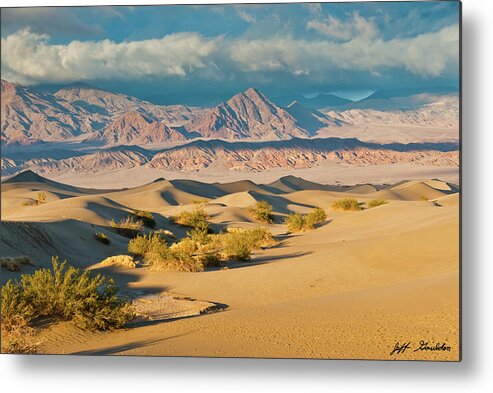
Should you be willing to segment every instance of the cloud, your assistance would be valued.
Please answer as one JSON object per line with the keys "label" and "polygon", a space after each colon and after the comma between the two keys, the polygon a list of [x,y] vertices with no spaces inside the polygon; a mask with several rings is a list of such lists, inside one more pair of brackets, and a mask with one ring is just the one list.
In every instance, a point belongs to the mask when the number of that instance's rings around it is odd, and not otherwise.
{"label": "cloud", "polygon": [[[243,72],[259,72],[263,71],[278,72],[286,72],[301,75],[309,73],[310,77],[319,80],[326,80],[331,77],[331,72],[337,71],[378,73],[384,74],[386,70],[393,69],[405,70],[410,73],[424,77],[437,77],[449,72],[457,74],[456,66],[458,61],[459,37],[459,29],[457,25],[452,25],[434,33],[422,34],[410,39],[396,39],[385,41],[380,38],[368,38],[374,35],[364,35],[343,43],[321,40],[311,41],[286,37],[264,40],[236,41],[230,50],[232,59]],[[305,73],[298,72],[305,69]]]}
{"label": "cloud", "polygon": [[354,12],[350,20],[344,21],[329,14],[324,20],[311,20],[306,24],[307,29],[314,30],[327,37],[338,40],[347,41],[355,38],[370,39],[377,37],[379,34],[378,28],[373,20],[362,17],[358,12]]}
{"label": "cloud", "polygon": [[243,10],[238,10],[238,14],[239,18],[243,20],[248,23],[252,24],[256,24],[257,22],[256,18],[252,15]]}
{"label": "cloud", "polygon": [[448,76],[457,77],[458,71],[459,27],[456,23],[435,32],[421,34],[411,38],[398,38],[385,40],[377,34],[365,19],[356,14],[353,18],[354,27],[342,42],[324,38],[309,39],[295,38],[289,35],[250,39],[245,38],[205,37],[197,33],[179,33],[167,35],[161,38],[117,43],[109,40],[93,41],[72,41],[66,45],[52,44],[48,35],[21,30],[2,39],[2,77],[10,81],[24,84],[57,83],[98,80],[117,80],[128,81],[155,78],[171,78],[176,80],[221,81],[228,84],[241,80],[268,82],[285,81],[287,76],[291,76],[292,80],[304,78],[312,83],[337,83],[337,78],[350,79],[354,73],[363,73],[374,78],[383,78],[396,72],[427,78]]}
{"label": "cloud", "polygon": [[321,3],[302,3],[301,5],[303,9],[304,8],[309,11],[309,13],[315,14],[321,12],[322,10],[322,8]]}
{"label": "cloud", "polygon": [[207,39],[195,33],[180,33],[168,35],[162,38],[118,43],[109,40],[93,41],[73,41],[66,45],[50,45],[48,35],[34,33],[27,30],[23,30],[2,39],[2,73],[4,78],[27,84],[45,82],[66,82],[101,79],[136,79],[145,77],[166,76],[182,78],[204,69],[208,73],[210,57],[221,37],[214,39]]}

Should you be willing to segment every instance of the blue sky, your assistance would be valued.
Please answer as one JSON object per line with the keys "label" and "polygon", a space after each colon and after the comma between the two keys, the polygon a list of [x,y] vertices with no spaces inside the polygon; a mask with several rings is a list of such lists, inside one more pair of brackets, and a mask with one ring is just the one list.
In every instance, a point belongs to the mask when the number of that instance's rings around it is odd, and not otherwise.
{"label": "blue sky", "polygon": [[336,91],[343,94],[356,96],[378,89],[441,85],[458,85],[458,2],[442,2],[286,4],[251,5],[26,8],[2,9],[1,31],[2,45],[2,78],[26,85],[63,84],[82,82],[142,97],[159,96],[179,102],[221,99],[251,86],[258,87],[270,95],[295,94],[311,94]]}

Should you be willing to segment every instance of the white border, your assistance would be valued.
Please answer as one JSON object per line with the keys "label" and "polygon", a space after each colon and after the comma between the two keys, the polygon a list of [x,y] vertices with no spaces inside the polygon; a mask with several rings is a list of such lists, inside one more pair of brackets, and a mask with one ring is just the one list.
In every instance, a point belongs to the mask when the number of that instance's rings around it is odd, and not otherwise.
{"label": "white border", "polygon": [[[493,145],[492,104],[493,86],[492,82],[493,2],[482,0],[463,0],[463,216],[463,363],[280,360],[164,358],[28,356],[0,356],[0,385],[3,392],[101,392],[172,392],[193,391],[202,393],[211,392],[248,392],[277,391],[302,393],[315,391],[352,392],[474,392],[493,391],[493,347],[493,261],[491,248],[493,229],[493,166],[491,157]],[[123,1],[55,1],[0,0],[1,6],[65,5],[156,4],[176,3],[185,4],[200,4],[206,1]],[[214,3],[228,3],[227,1],[215,0]],[[256,1],[271,3],[280,1]]]}

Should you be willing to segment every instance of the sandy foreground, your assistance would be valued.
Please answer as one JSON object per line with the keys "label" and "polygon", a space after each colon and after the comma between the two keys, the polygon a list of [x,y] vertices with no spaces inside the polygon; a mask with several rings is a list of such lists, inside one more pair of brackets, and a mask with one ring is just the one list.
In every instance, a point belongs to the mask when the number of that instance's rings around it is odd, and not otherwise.
{"label": "sandy foreground", "polygon": [[[40,265],[48,265],[52,255],[59,255],[73,265],[110,274],[115,277],[122,291],[151,308],[156,318],[136,322],[127,329],[102,333],[84,332],[65,322],[42,328],[42,353],[178,356],[271,357],[305,358],[459,360],[459,196],[457,186],[438,180],[405,181],[384,188],[367,185],[345,190],[314,185],[297,178],[282,179],[265,187],[244,181],[226,184],[205,185],[189,180],[171,182],[163,180],[133,189],[116,191],[86,190],[49,181],[32,174],[23,174],[2,184],[2,255],[30,254]],[[125,253],[128,240],[112,232],[108,225],[111,219],[125,217],[133,209],[145,209],[154,212],[158,226],[170,229],[179,237],[187,231],[170,223],[167,217],[182,209],[187,209],[198,198],[205,198],[215,229],[259,226],[250,217],[247,208],[257,200],[268,200],[274,207],[277,222],[269,227],[280,242],[276,246],[255,252],[251,263],[230,263],[225,271],[217,269],[199,273],[154,272],[146,268],[130,269],[100,266],[99,262],[107,256]],[[328,219],[320,228],[298,234],[287,234],[281,218],[292,211],[307,212],[316,205],[327,211]],[[361,202],[383,197],[389,204],[357,212],[339,212],[330,208],[334,200],[349,196]],[[33,199],[40,189],[47,193],[47,203],[39,206],[23,206],[23,202]],[[95,231],[106,232],[113,242],[109,247],[92,239]],[[410,346],[404,352],[391,354],[397,343]],[[441,346],[444,350],[419,349],[421,340],[428,347]],[[2,282],[19,274],[2,272]]]}

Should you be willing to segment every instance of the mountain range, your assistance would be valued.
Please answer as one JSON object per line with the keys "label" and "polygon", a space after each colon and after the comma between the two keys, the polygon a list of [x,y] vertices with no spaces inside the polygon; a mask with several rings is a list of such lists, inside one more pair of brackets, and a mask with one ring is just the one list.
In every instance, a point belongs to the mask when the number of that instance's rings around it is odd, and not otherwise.
{"label": "mountain range", "polygon": [[47,155],[42,151],[29,158],[20,154],[9,159],[2,158],[2,170],[4,175],[13,174],[23,170],[30,169],[41,174],[61,175],[66,173],[93,174],[142,166],[154,169],[191,172],[214,168],[219,170],[257,172],[279,168],[303,169],[313,167],[326,162],[343,163],[349,165],[365,165],[411,163],[415,165],[449,166],[457,167],[459,163],[458,143],[381,144],[364,142],[350,138],[299,139],[295,138],[288,140],[261,142],[248,142],[244,141],[232,142],[217,140],[200,140],[161,150],[149,150],[135,146],[122,146],[71,155],[60,151],[55,154]]}
{"label": "mountain range", "polygon": [[[83,84],[73,84],[52,92],[38,88],[29,88],[1,80],[1,145],[32,145],[75,142],[91,146],[145,145],[170,146],[201,138],[231,140],[279,140],[316,137],[320,130],[325,131],[357,123],[381,123],[381,117],[389,117],[386,122],[414,122],[418,119],[419,124],[444,127],[458,125],[458,97],[445,88],[424,94],[415,94],[415,90],[378,92],[364,100],[356,102],[339,99],[337,109],[333,108],[329,111],[314,108],[336,103],[338,97],[322,94],[309,100],[300,95],[284,106],[277,105],[256,88],[250,88],[211,108],[202,108],[179,105],[160,106],[128,95],[106,91]],[[393,112],[390,116],[379,112]],[[403,116],[393,116],[395,111]]]}
{"label": "mountain range", "polygon": [[[25,87],[1,80],[1,137],[4,148],[1,162],[2,176],[18,173],[22,170],[31,169],[43,174],[84,173],[95,173],[132,168],[137,166],[174,171],[199,171],[209,168],[218,168],[222,170],[259,172],[276,168],[309,168],[330,161],[347,165],[406,164],[456,167],[458,163],[458,138],[425,137],[416,139],[420,143],[402,144],[397,137],[394,144],[354,139],[354,132],[366,132],[365,124],[400,126],[414,126],[428,133],[428,126],[451,130],[447,135],[453,135],[459,121],[459,107],[457,95],[437,92],[407,96],[394,93],[387,98],[381,98],[382,94],[359,102],[341,104],[340,109],[321,110],[305,105],[306,101],[302,96],[282,107],[271,101],[265,94],[254,88],[250,88],[213,107],[203,108],[175,105],[161,106],[127,95],[108,91],[82,84],[73,84],[54,91]],[[321,101],[333,98],[318,96]],[[435,143],[444,140],[446,144]]]}
{"label": "mountain range", "polygon": [[[65,87],[53,93],[28,88],[2,80],[2,113],[1,117],[2,137],[2,144],[9,145],[15,144],[24,145],[56,142],[60,143],[74,141],[108,146],[121,145],[165,145],[200,138],[235,140],[243,139],[256,140],[281,140],[296,137],[310,137],[316,132],[315,123],[318,128],[336,126],[341,123],[319,114],[313,115],[308,111],[283,109],[272,102],[266,95],[255,89],[251,88],[212,108],[197,108],[180,105],[160,106],[124,94],[114,93],[81,84]],[[301,118],[296,117],[301,112]]]}

